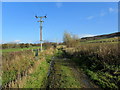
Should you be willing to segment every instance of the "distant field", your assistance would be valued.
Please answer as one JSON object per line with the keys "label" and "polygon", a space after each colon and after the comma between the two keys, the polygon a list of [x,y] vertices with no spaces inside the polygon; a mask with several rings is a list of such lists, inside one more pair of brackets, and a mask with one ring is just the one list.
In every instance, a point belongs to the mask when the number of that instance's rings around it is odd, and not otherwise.
{"label": "distant field", "polygon": [[36,46],[38,47],[34,47],[24,48],[16,48],[4,49],[0,50],[1,51],[3,52],[1,53],[9,52],[13,52],[26,50],[35,49],[39,49],[41,47]]}
{"label": "distant field", "polygon": [[119,41],[120,41],[120,38],[116,37],[117,38],[108,38],[104,39],[92,40],[86,40],[81,42],[92,43],[110,43],[108,42],[113,43],[115,43]]}

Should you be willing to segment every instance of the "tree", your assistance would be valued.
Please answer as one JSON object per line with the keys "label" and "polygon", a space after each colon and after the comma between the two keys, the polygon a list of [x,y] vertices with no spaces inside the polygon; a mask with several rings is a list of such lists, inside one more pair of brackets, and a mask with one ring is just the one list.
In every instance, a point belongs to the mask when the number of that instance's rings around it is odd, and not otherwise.
{"label": "tree", "polygon": [[6,44],[2,44],[2,49],[4,49],[8,48],[8,45]]}
{"label": "tree", "polygon": [[64,45],[65,43],[67,47],[77,47],[75,46],[79,45],[79,40],[77,39],[79,39],[77,35],[74,35],[67,32],[65,32],[63,38]]}
{"label": "tree", "polygon": [[70,42],[72,39],[72,37],[70,33],[66,32],[64,32],[63,41],[65,44]]}
{"label": "tree", "polygon": [[20,48],[24,48],[24,43],[21,43],[20,46]]}

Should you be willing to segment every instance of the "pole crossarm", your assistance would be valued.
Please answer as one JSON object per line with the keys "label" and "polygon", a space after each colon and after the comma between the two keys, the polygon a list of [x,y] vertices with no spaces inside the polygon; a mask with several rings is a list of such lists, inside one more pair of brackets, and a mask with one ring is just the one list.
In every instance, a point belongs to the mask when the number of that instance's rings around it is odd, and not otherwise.
{"label": "pole crossarm", "polygon": [[36,21],[39,22],[45,22],[43,21]]}

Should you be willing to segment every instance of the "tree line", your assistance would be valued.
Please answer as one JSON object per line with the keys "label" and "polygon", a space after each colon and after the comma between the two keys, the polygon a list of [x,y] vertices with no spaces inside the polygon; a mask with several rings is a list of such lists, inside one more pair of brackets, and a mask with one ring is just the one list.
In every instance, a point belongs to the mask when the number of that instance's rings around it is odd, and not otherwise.
{"label": "tree line", "polygon": [[[18,44],[14,43],[9,44],[11,43],[5,43],[7,44],[2,44],[2,49],[16,48],[27,48],[35,46],[40,46],[41,44],[40,43],[36,44],[28,43],[22,43]],[[43,45],[43,47],[47,49],[48,48],[52,47],[56,47],[57,45],[57,43],[51,42],[44,42]]]}

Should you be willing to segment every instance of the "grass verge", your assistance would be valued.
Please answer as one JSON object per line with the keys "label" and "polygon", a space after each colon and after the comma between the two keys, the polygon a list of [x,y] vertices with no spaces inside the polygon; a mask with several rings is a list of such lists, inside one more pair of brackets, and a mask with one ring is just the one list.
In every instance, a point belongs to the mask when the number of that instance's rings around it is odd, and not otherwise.
{"label": "grass verge", "polygon": [[39,49],[41,47],[30,47],[28,48],[14,48],[4,49],[0,50],[3,52],[1,53],[12,52],[21,51],[33,49]]}
{"label": "grass verge", "polygon": [[24,86],[24,88],[40,88],[43,83],[43,81],[47,78],[45,78],[47,74],[49,65],[46,61],[47,60],[42,60],[44,61],[40,63],[38,67],[33,73],[29,75],[27,80]]}
{"label": "grass verge", "polygon": [[71,68],[63,65],[61,67],[62,73],[61,80],[61,84],[60,88],[80,88],[81,87],[79,81],[76,80],[74,76],[72,71],[69,69]]}

